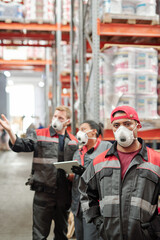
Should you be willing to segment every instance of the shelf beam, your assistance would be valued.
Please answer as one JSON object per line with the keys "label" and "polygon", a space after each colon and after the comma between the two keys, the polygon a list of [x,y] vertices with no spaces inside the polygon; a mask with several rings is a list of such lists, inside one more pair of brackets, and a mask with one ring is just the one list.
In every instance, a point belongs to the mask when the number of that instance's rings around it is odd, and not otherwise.
{"label": "shelf beam", "polygon": [[36,31],[59,31],[57,30],[64,32],[69,32],[70,30],[70,25],[68,24],[64,25],[60,24],[49,24],[45,23],[41,24],[37,23],[17,23],[11,22],[13,23],[0,22],[0,30],[19,30]]}
{"label": "shelf beam", "polygon": [[143,37],[160,37],[160,25],[156,25],[138,24],[130,24],[112,23],[101,23],[99,19],[97,21],[97,31],[98,35],[103,36],[118,36]]}
{"label": "shelf beam", "polygon": [[22,66],[31,65],[48,65],[46,64],[51,65],[52,63],[52,61],[50,60],[4,60],[0,59],[0,64],[11,65],[18,65]]}

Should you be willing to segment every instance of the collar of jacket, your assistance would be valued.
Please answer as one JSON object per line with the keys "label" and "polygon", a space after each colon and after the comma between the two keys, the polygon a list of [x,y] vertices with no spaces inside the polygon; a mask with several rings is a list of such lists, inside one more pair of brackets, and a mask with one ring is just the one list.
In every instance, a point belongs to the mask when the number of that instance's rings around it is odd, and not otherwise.
{"label": "collar of jacket", "polygon": [[95,146],[88,150],[85,144],[82,148],[79,149],[79,150],[81,154],[81,155],[86,153],[91,154],[95,151],[101,142],[101,139],[99,138],[97,138],[97,142],[96,142]]}
{"label": "collar of jacket", "polygon": [[[50,126],[49,131],[50,131],[50,135],[51,137],[56,136],[58,136],[57,132],[54,130],[52,126]],[[69,135],[68,134],[66,130],[65,133],[65,137],[68,137],[70,139]]]}
{"label": "collar of jacket", "polygon": [[[140,154],[142,158],[146,161],[148,161],[147,150],[146,145],[143,139],[139,138],[138,137],[138,141],[142,144],[142,146],[138,154],[139,156]],[[106,157],[110,155],[115,155],[118,159],[117,146],[117,142],[116,140],[108,151],[106,155],[104,156]]]}

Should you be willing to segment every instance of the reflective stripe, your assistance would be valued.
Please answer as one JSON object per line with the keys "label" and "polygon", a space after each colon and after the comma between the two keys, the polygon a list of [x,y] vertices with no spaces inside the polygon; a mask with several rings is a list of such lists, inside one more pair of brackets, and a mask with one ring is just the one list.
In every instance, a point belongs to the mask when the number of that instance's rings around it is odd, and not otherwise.
{"label": "reflective stripe", "polygon": [[105,196],[100,202],[100,208],[103,209],[105,205],[112,205],[119,204],[120,203],[119,199],[119,195],[115,195],[113,196]]}
{"label": "reflective stripe", "polygon": [[141,164],[136,168],[139,169],[147,169],[153,172],[159,176],[160,178],[160,167],[153,164],[151,163],[145,162]]}
{"label": "reflective stripe", "polygon": [[87,211],[89,208],[89,201],[82,201],[81,204],[82,211]]}
{"label": "reflective stripe", "polygon": [[56,162],[57,162],[57,158],[33,158],[33,163],[44,164],[52,164]]}
{"label": "reflective stripe", "polygon": [[111,161],[107,161],[101,162],[97,164],[94,166],[95,170],[95,172],[99,172],[100,171],[104,168],[120,168],[120,164],[118,160],[113,160]]}
{"label": "reflective stripe", "polygon": [[69,140],[68,145],[77,145],[77,142],[73,140],[71,141],[70,142]]}
{"label": "reflective stripe", "polygon": [[137,197],[132,197],[131,200],[131,205],[134,206],[138,207],[146,211],[147,212],[151,215],[155,212],[156,206],[157,205],[152,205],[150,204],[152,203],[148,202],[147,201]]}
{"label": "reflective stripe", "polygon": [[54,138],[43,136],[37,136],[38,141],[45,141],[54,142],[58,143],[59,142],[59,138],[52,137]]}

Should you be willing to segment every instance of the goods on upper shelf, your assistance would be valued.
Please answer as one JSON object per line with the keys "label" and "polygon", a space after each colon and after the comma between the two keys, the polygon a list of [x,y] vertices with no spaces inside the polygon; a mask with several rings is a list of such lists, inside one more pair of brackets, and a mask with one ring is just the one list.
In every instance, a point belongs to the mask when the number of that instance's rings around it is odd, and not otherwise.
{"label": "goods on upper shelf", "polygon": [[[57,14],[57,10],[55,8],[56,4],[55,0],[38,0],[40,1],[32,0],[26,0],[22,1],[14,0],[9,1],[1,0],[0,3],[0,20],[22,21],[31,22],[44,22],[55,23],[55,14]],[[71,12],[71,0],[61,0],[61,20],[62,24],[66,24],[70,22]],[[74,17],[77,21],[78,19],[78,12],[77,14],[78,8],[78,2],[79,1],[75,0],[74,6],[74,10],[75,14]]]}
{"label": "goods on upper shelf", "polygon": [[20,3],[19,3],[16,1],[11,2],[7,3],[0,1],[0,19],[7,20],[5,19],[15,20],[13,21],[18,21],[23,20],[24,16],[23,15],[23,5]]}
{"label": "goods on upper shelf", "polygon": [[[20,59],[27,60],[42,60],[46,59],[45,52],[45,47],[41,47],[31,46],[27,47],[27,46],[22,47],[18,46],[0,46],[0,59],[9,60],[22,60]],[[50,55],[49,54],[49,59],[52,59],[51,52],[52,51],[49,51]],[[31,39],[30,42],[32,42]],[[39,41],[42,42],[44,41]],[[34,42],[35,44],[35,41]]]}
{"label": "goods on upper shelf", "polygon": [[156,5],[156,0],[100,0],[99,4],[100,6],[100,16],[102,20],[103,16],[107,13],[114,14],[119,14],[128,15],[128,18],[130,18],[129,14],[130,15],[141,16],[146,16],[146,12],[147,14],[147,16],[156,16],[156,9],[157,3]]}
{"label": "goods on upper shelf", "polygon": [[55,22],[54,8],[54,4],[55,0],[38,0],[40,1],[32,0],[25,0],[24,3],[25,20],[28,21],[42,21],[51,22]]}
{"label": "goods on upper shelf", "polygon": [[[62,4],[61,20],[62,24],[65,24],[70,23],[71,13],[71,0],[62,0],[61,4]],[[75,21],[78,21],[78,0],[75,0],[74,3],[74,17],[73,17]]]}
{"label": "goods on upper shelf", "polygon": [[34,21],[49,22],[53,23],[55,22],[55,18],[54,9],[55,0],[38,0],[40,1],[32,0],[28,0],[20,1],[22,2],[15,0],[11,1],[0,1],[0,20],[22,21]]}
{"label": "goods on upper shelf", "polygon": [[[152,118],[158,118],[157,109],[157,89],[158,67],[158,55],[156,50],[152,48],[147,48],[125,47],[121,48],[113,47],[106,50],[101,54],[100,61],[100,120],[106,125],[106,119],[109,118],[110,114],[114,107],[121,105],[129,105],[133,107],[138,111],[139,117],[147,119]],[[88,100],[87,105],[92,112],[92,99],[94,98],[93,94],[91,90],[92,87],[90,82],[90,87],[88,92],[90,91]],[[92,77],[91,80],[92,83]]]}

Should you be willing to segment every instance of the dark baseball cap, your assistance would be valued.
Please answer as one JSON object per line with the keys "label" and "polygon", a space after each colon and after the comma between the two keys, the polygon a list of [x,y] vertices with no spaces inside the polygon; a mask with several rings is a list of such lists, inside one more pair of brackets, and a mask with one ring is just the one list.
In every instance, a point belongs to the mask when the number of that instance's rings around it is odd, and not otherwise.
{"label": "dark baseball cap", "polygon": [[[140,123],[138,115],[135,109],[129,106],[125,106],[125,105],[123,106],[119,106],[114,109],[111,113],[111,123],[115,120],[127,118],[127,119],[136,120],[140,125],[141,127],[141,123]],[[113,115],[115,115],[113,114],[119,111],[123,111],[126,115],[114,117]]]}

